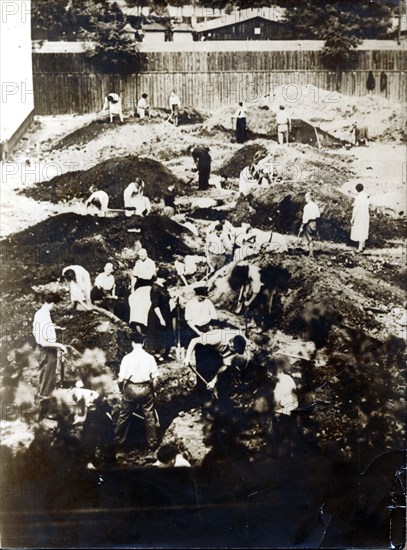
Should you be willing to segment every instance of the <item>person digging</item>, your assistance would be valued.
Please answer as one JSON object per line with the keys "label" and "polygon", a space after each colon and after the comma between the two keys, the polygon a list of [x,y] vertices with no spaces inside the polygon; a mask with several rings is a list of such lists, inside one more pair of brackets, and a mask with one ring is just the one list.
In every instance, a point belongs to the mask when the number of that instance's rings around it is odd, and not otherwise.
{"label": "person digging", "polygon": [[[197,337],[192,339],[188,347],[184,363],[196,373],[197,377],[197,390],[200,395],[205,395],[209,390],[216,399],[218,396],[218,389],[217,385],[219,377],[223,374],[232,363],[234,357],[239,356],[247,357],[246,346],[246,339],[241,334],[239,330],[233,329],[217,329],[204,333]],[[196,369],[192,367],[192,356],[195,352]]]}

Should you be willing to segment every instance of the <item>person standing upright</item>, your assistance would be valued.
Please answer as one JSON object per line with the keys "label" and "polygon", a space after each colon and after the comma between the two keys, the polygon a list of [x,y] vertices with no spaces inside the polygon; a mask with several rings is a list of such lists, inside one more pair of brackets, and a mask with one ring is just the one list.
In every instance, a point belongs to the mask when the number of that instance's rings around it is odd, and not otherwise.
{"label": "person standing upright", "polygon": [[232,116],[232,121],[236,120],[235,133],[236,131],[236,139],[237,143],[243,144],[246,139],[246,112],[247,112],[246,108],[243,104],[243,102],[239,102],[239,106],[235,112]]}
{"label": "person standing upright", "polygon": [[57,342],[56,331],[58,327],[52,322],[51,313],[57,303],[61,302],[61,297],[55,293],[50,293],[45,296],[44,305],[35,313],[33,323],[33,334],[40,352],[39,361],[40,370],[39,379],[39,390],[40,406],[39,419],[42,420],[48,414],[50,397],[56,386],[56,373],[58,357],[58,351],[66,353],[66,347],[62,344]]}
{"label": "person standing upright", "polygon": [[281,105],[276,115],[277,133],[278,138],[278,142],[281,146],[285,141],[288,145],[289,141],[289,135],[291,131],[291,121],[283,105]]}
{"label": "person standing upright", "polygon": [[168,292],[166,281],[162,269],[156,276],[152,286],[150,296],[151,302],[151,306],[148,313],[147,332],[147,348],[149,352],[153,353],[160,362],[171,358],[169,354],[171,348],[174,344],[174,336],[172,322],[172,316],[170,304],[170,296]]}
{"label": "person standing upright", "polygon": [[300,229],[299,234],[302,238],[303,244],[308,245],[309,255],[311,257],[313,257],[313,242],[317,233],[317,228],[316,221],[320,216],[320,211],[318,206],[312,199],[312,195],[309,191],[305,195],[305,199],[306,203],[304,207],[303,214],[302,223]]}
{"label": "person standing upright", "polygon": [[174,90],[170,92],[169,101],[170,111],[171,111],[169,120],[173,121],[175,126],[178,126],[178,120],[181,103],[179,96],[176,94]]}
{"label": "person standing upright", "polygon": [[115,441],[118,446],[123,446],[126,442],[131,424],[133,413],[141,406],[144,417],[147,443],[150,449],[155,450],[158,445],[154,396],[154,392],[159,374],[156,362],[154,357],[143,349],[144,337],[135,331],[131,336],[131,340],[133,351],[123,357],[120,367],[119,376],[119,386],[122,392],[122,397],[121,408],[115,431]]}
{"label": "person standing upright", "polygon": [[369,210],[370,202],[369,197],[365,191],[363,185],[359,183],[356,186],[357,195],[354,202],[351,223],[351,232],[350,239],[359,243],[358,246],[358,251],[363,252],[365,248],[365,243],[368,238],[370,217]]}

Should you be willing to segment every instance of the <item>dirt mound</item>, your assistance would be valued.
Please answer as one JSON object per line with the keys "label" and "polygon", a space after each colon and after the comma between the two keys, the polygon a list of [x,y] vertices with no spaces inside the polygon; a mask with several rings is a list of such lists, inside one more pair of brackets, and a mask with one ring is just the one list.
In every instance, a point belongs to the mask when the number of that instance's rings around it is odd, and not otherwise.
{"label": "dirt mound", "polygon": [[[243,222],[249,222],[257,227],[270,228],[282,233],[298,234],[304,205],[304,184],[296,182],[287,182],[282,185],[277,184],[266,190],[254,195],[249,205],[245,198],[239,198],[234,211],[230,214],[229,218],[235,225],[239,225]],[[309,187],[313,190],[314,199],[321,208],[321,217],[318,223],[318,230],[321,239],[336,242],[347,243],[349,239],[350,225],[350,218],[352,211],[353,200],[337,191],[327,184],[315,184]],[[376,210],[371,209],[369,244],[375,246],[382,245],[386,239],[404,237],[404,224],[402,220],[397,220]]]}
{"label": "dirt mound", "polygon": [[267,152],[266,146],[263,144],[257,143],[255,144],[247,144],[240,148],[237,152],[233,154],[231,158],[224,163],[217,171],[223,178],[238,178],[242,169],[252,163],[256,153],[260,151],[266,156]]}
{"label": "dirt mound", "polygon": [[[148,251],[150,256],[157,261],[172,261],[174,253],[187,254],[193,253],[191,246],[194,242],[192,232],[166,217],[152,215],[138,220],[122,216],[115,218],[99,218],[74,214],[63,214],[46,220],[3,241],[2,251],[3,261],[2,280],[5,288],[9,291],[23,287],[29,288],[35,284],[47,283],[58,278],[63,267],[70,264],[78,264],[84,266],[93,277],[100,272],[106,261],[112,261],[122,267],[130,267],[130,262],[123,260],[121,253],[125,248],[134,249],[138,239]],[[126,230],[133,228],[140,229],[140,233],[131,233]]]}
{"label": "dirt mound", "polygon": [[123,208],[123,192],[126,186],[138,176],[145,181],[145,195],[151,199],[163,197],[169,187],[174,186],[176,193],[180,187],[180,181],[164,166],[156,160],[129,155],[129,156],[110,159],[100,163],[87,170],[68,172],[50,180],[41,182],[32,187],[25,189],[21,193],[36,200],[45,200],[55,203],[77,199],[86,199],[89,195],[89,189],[93,184],[100,190],[106,191],[110,198],[109,207],[114,208]]}
{"label": "dirt mound", "polygon": [[[301,143],[311,145],[315,147],[339,147],[345,143],[342,140],[332,135],[318,126],[305,121],[301,118],[291,118],[292,128],[290,135],[290,142]],[[248,114],[247,140],[254,140],[260,138],[267,138],[277,141],[277,128],[275,118],[275,113],[266,105],[261,106],[257,105],[250,108],[250,117]],[[210,135],[219,131],[233,134],[230,124],[231,116],[234,112],[230,107],[225,107],[220,110],[207,122],[202,125],[202,132]],[[299,114],[298,117],[303,115]]]}
{"label": "dirt mound", "polygon": [[302,182],[312,186],[318,185],[320,182],[331,183],[336,187],[349,180],[354,174],[348,167],[349,157],[338,155],[318,150],[305,144],[297,144],[289,147],[259,140],[256,143],[245,145],[224,163],[219,170],[219,174],[226,178],[238,178],[242,169],[252,163],[257,151],[262,151],[265,155],[268,150],[273,156],[272,170],[275,179],[287,181]]}
{"label": "dirt mound", "polygon": [[[247,115],[248,137],[273,137],[275,133],[275,115],[279,109],[280,105],[284,105],[292,120],[302,121],[311,125],[315,125],[340,140],[349,141],[351,125],[356,121],[368,126],[370,135],[373,139],[379,138],[393,140],[405,136],[405,105],[397,104],[377,95],[370,95],[359,97],[351,97],[309,85],[303,86],[293,84],[275,87],[271,94],[260,98],[254,103],[247,102]],[[203,125],[203,130],[210,134],[218,132],[232,132],[231,117],[236,107],[227,106],[216,111]],[[300,132],[296,140],[303,142]],[[335,143],[325,143],[329,146]]]}
{"label": "dirt mound", "polygon": [[107,131],[111,129],[111,124],[108,119],[104,120],[99,119],[91,122],[65,136],[56,143],[52,148],[59,150],[71,147],[78,147],[83,146],[103,135]]}
{"label": "dirt mound", "polygon": [[266,106],[273,112],[277,112],[280,105],[285,105],[292,118],[300,118],[312,124],[316,124],[339,139],[350,140],[350,127],[356,121],[368,127],[370,136],[375,139],[380,138],[393,140],[403,136],[405,124],[405,106],[376,95],[356,96],[347,96],[334,91],[330,91],[310,85],[305,86],[293,85],[285,85],[274,88],[272,96],[263,97],[259,102],[260,106]]}
{"label": "dirt mound", "polygon": [[191,107],[185,107],[181,109],[179,116],[179,124],[181,125],[196,124],[200,124],[204,122],[205,118],[202,114],[195,109]]}

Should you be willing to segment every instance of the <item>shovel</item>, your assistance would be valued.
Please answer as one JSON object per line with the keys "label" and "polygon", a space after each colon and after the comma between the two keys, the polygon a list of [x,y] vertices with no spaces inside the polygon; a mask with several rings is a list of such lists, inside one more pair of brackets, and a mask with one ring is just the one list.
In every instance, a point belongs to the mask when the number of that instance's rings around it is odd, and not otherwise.
{"label": "shovel", "polygon": [[[206,386],[207,388],[208,382],[189,362],[187,366],[194,372],[194,373]],[[217,400],[218,398],[218,394],[216,388],[213,388],[209,390],[213,395]]]}
{"label": "shovel", "polygon": [[176,308],[177,314],[177,338],[176,357],[177,361],[182,362],[185,358],[185,348],[181,347],[180,340],[180,328],[179,307],[179,298],[177,298]]}
{"label": "shovel", "polygon": [[[160,422],[157,410],[155,409],[154,408],[155,426],[156,428],[160,428]],[[137,413],[133,412],[132,415],[144,421],[145,421],[145,417]]]}

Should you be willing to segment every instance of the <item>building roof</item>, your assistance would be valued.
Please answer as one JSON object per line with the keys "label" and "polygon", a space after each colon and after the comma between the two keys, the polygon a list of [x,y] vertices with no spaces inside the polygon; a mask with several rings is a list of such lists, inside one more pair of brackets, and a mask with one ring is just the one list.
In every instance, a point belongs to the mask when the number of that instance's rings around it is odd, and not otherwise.
{"label": "building roof", "polygon": [[191,32],[195,29],[192,26],[186,23],[181,23],[177,24],[172,27],[175,32]]}
{"label": "building roof", "polygon": [[152,31],[164,31],[168,28],[165,26],[157,22],[154,22],[143,25],[143,31],[147,31],[145,32]]}
{"label": "building roof", "polygon": [[121,32],[133,33],[137,33],[138,31],[129,23],[128,23],[122,28]]}
{"label": "building roof", "polygon": [[223,15],[222,17],[202,23],[196,25],[195,30],[199,32],[203,32],[217,29],[258,18],[262,19],[269,22],[282,22],[283,16],[282,12],[276,8],[266,8],[264,9],[254,9],[237,11],[229,15]]}

